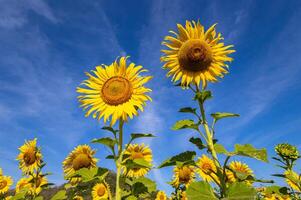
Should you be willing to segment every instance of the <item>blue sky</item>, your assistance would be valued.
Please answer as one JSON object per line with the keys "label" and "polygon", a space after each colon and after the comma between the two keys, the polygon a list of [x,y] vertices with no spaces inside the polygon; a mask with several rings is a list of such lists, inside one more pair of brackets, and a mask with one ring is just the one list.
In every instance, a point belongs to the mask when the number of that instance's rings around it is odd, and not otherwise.
{"label": "blue sky", "polygon": [[[0,0],[0,161],[0,165],[6,174],[12,175],[16,180],[21,175],[15,159],[18,153],[17,148],[23,144],[24,140],[37,137],[47,164],[46,169],[54,173],[49,179],[56,184],[64,182],[60,163],[76,145],[88,143],[91,139],[105,135],[100,128],[103,124],[89,118],[85,118],[76,98],[76,88],[85,77],[84,72],[91,70],[98,64],[109,64],[119,55],[129,55],[131,61],[144,66],[155,78],[147,85],[153,89],[152,95],[153,100],[139,117],[128,123],[126,130],[128,135],[131,131],[140,132],[151,132],[159,137],[141,141],[149,144],[153,150],[154,162],[158,164],[170,156],[189,149],[197,150],[189,144],[188,138],[197,134],[189,131],[173,132],[170,128],[176,120],[187,117],[176,113],[178,109],[191,104],[192,93],[172,87],[170,80],[165,77],[166,71],[161,69],[160,56],[161,42],[168,31],[175,28],[177,23],[183,23],[187,20],[199,20],[207,28],[214,23],[218,23],[217,30],[223,33],[226,44],[234,44],[237,52],[233,55],[235,60],[230,66],[230,73],[218,83],[210,86],[214,94],[214,99],[207,104],[208,113],[220,111],[239,113],[241,117],[237,119],[228,119],[220,122],[217,127],[217,136],[224,145],[231,150],[235,143],[251,143],[257,147],[267,147],[270,156],[274,155],[273,148],[276,143],[289,142],[301,148],[301,108],[299,102],[301,102],[301,28],[300,24],[301,14],[301,1],[195,1],[157,0],[153,1],[82,1]],[[242,159],[249,163],[259,178],[270,178],[269,174],[279,172],[277,168],[273,167],[274,163],[266,164],[248,159]],[[170,191],[170,187],[165,182],[170,181],[172,168],[161,170],[154,170],[149,176],[158,181],[158,188]],[[98,165],[114,169],[112,162],[103,158],[109,151],[101,146],[91,145],[98,150],[97,156],[101,159]]]}

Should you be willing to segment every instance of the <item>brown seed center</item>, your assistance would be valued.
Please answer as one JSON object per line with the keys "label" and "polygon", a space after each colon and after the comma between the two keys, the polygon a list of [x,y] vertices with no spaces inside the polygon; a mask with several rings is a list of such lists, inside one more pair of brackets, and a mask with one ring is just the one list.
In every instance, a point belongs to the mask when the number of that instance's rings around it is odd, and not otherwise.
{"label": "brown seed center", "polygon": [[185,183],[189,182],[191,173],[192,172],[191,169],[190,169],[186,167],[185,167],[179,171],[179,181],[183,183]]}
{"label": "brown seed center", "polygon": [[164,194],[161,194],[160,196],[160,200],[165,200],[165,198]]}
{"label": "brown seed center", "polygon": [[0,180],[0,190],[6,187],[7,185],[7,181],[6,180],[2,180],[1,182]]}
{"label": "brown seed center", "polygon": [[75,159],[73,160],[72,165],[72,166],[74,170],[78,170],[82,168],[87,168],[91,166],[91,160],[88,155],[82,153],[82,154],[77,155]]}
{"label": "brown seed center", "polygon": [[131,159],[136,159],[143,158],[143,156],[144,158],[143,153],[139,152],[133,152],[131,156],[133,158]]}
{"label": "brown seed center", "polygon": [[181,47],[179,51],[178,56],[179,63],[181,67],[182,68],[188,71],[197,72],[207,70],[210,65],[212,61],[212,57],[210,47],[208,44],[198,39],[192,39],[187,41],[181,46]]}
{"label": "brown seed center", "polygon": [[204,163],[202,166],[203,170],[207,173],[212,171],[210,171],[211,169],[211,165],[208,163]]}
{"label": "brown seed center", "polygon": [[101,90],[101,95],[103,99],[107,104],[114,105],[118,105],[126,102],[131,98],[132,92],[132,86],[128,80],[122,77],[118,77],[116,76],[107,80],[104,84]]}
{"label": "brown seed center", "polygon": [[34,150],[32,149],[29,150],[25,153],[24,154],[23,159],[26,165],[33,165],[31,164],[35,163],[36,159],[36,155]]}
{"label": "brown seed center", "polygon": [[104,186],[100,186],[97,191],[97,195],[100,197],[102,197],[105,193],[106,190]]}

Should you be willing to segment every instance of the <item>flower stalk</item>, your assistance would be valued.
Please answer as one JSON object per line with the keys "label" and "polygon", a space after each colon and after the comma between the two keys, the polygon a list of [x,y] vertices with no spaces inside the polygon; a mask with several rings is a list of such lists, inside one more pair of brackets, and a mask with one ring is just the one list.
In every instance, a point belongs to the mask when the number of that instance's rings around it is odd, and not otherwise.
{"label": "flower stalk", "polygon": [[120,119],[119,122],[119,130],[118,147],[118,159],[116,161],[116,166],[117,170],[116,177],[116,191],[115,196],[116,200],[121,200],[120,180],[121,171],[121,167],[123,147],[123,125],[124,123],[122,119]]}

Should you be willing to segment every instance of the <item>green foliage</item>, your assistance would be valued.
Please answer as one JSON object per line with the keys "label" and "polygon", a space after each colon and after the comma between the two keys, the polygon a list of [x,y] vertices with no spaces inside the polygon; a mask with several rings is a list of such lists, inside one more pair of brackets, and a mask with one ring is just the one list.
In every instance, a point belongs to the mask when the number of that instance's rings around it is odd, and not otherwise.
{"label": "green foliage", "polygon": [[190,142],[195,145],[196,145],[198,149],[202,150],[202,149],[206,148],[206,145],[204,145],[201,139],[202,138],[196,138],[192,137],[189,139],[189,143]]}
{"label": "green foliage", "polygon": [[213,189],[210,185],[210,184],[204,181],[198,181],[200,182],[195,182],[191,183],[187,189],[187,196],[189,200],[216,200],[218,199],[215,195],[213,191]]}
{"label": "green foliage", "polygon": [[110,149],[114,150],[114,147],[117,142],[116,140],[109,137],[103,137],[105,138],[94,139],[90,142],[95,143],[99,143],[109,147]]}
{"label": "green foliage", "polygon": [[73,176],[76,177],[80,177],[82,178],[82,182],[88,182],[93,180],[97,178],[99,181],[103,181],[104,179],[107,175],[109,171],[108,169],[99,167],[94,167],[96,168],[87,169],[89,168],[83,168],[75,172]]}
{"label": "green foliage", "polygon": [[66,192],[65,190],[61,190],[57,192],[51,199],[52,200],[63,200],[67,199]]}
{"label": "green foliage", "polygon": [[249,157],[254,158],[261,161],[268,162],[267,153],[267,152],[265,148],[259,149],[257,149],[250,144],[241,145],[236,143],[234,153],[236,155],[245,156]]}
{"label": "green foliage", "polygon": [[196,114],[196,108],[186,107],[182,108],[178,111],[184,113],[189,113]]}
{"label": "green foliage", "polygon": [[173,166],[177,164],[177,163],[181,163],[186,164],[184,163],[189,163],[193,162],[194,157],[196,156],[196,152],[194,151],[187,151],[182,153],[181,153],[166,160],[157,167],[160,168],[161,168],[169,166]]}
{"label": "green foliage", "polygon": [[192,120],[190,119],[183,119],[185,120],[180,120],[175,123],[172,128],[172,130],[177,130],[184,129],[188,128],[198,130],[198,124],[194,124],[196,123]]}
{"label": "green foliage", "polygon": [[139,138],[152,137],[156,137],[152,134],[148,133],[132,133],[131,135],[131,139],[132,141]]}
{"label": "green foliage", "polygon": [[246,184],[242,182],[236,182],[238,183],[234,183],[229,186],[226,193],[226,198],[223,199],[225,200],[254,200],[256,196],[256,190],[252,187],[251,187]]}
{"label": "green foliage", "polygon": [[226,118],[234,117],[238,117],[241,115],[237,114],[224,112],[217,112],[210,115],[214,118],[215,122],[216,122],[221,119]]}
{"label": "green foliage", "polygon": [[212,94],[211,91],[207,90],[203,90],[205,91],[196,92],[194,99],[195,100],[199,101],[199,102],[203,103],[207,100],[211,99],[212,98]]}

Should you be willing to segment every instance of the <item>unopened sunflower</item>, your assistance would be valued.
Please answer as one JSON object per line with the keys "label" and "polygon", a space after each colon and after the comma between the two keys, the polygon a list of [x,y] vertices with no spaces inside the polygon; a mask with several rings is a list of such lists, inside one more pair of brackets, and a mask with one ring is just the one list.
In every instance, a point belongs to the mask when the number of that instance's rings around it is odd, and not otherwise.
{"label": "unopened sunflower", "polygon": [[[229,182],[231,183],[236,182],[239,180],[236,176],[235,172],[243,174],[245,177],[249,176],[253,176],[253,171],[251,170],[247,164],[237,161],[232,161],[229,165],[230,170],[226,170],[226,173],[228,181]],[[247,180],[245,181],[247,184],[251,184],[252,182]]]}
{"label": "unopened sunflower", "polygon": [[65,177],[75,184],[79,182],[81,179],[76,177],[70,178],[77,170],[84,168],[88,168],[89,169],[95,167],[98,160],[94,157],[94,153],[95,155],[96,151],[91,149],[91,147],[87,145],[79,145],[71,152],[63,162],[63,166]]}
{"label": "unopened sunflower", "polygon": [[104,182],[105,183],[97,183],[92,189],[92,199],[95,200],[104,200],[111,199],[111,195],[109,186],[108,184]]}
{"label": "unopened sunflower", "polygon": [[285,179],[288,185],[296,191],[301,192],[301,176],[299,175],[295,172],[291,170],[287,170],[284,174],[285,175]]}
{"label": "unopened sunflower", "polygon": [[[136,159],[142,159],[147,162],[150,167],[152,163],[152,153],[151,149],[143,144],[130,144],[123,154],[123,156],[125,159],[124,158],[123,163],[127,162],[129,160],[133,161]],[[146,175],[150,169],[149,167],[129,168],[128,168],[124,165],[122,165],[123,174],[126,174],[126,176],[131,177],[141,177]]]}
{"label": "unopened sunflower", "polygon": [[37,146],[37,139],[35,138],[34,140],[26,141],[24,145],[19,148],[20,152],[17,158],[17,159],[19,162],[19,167],[25,175],[33,172],[39,168],[40,168],[42,160],[42,155],[39,148]]}
{"label": "unopened sunflower", "polygon": [[173,186],[177,187],[183,184],[183,185],[188,186],[195,178],[195,168],[193,166],[185,165],[180,167],[176,166],[174,169],[174,177],[172,183]]}
{"label": "unopened sunflower", "polygon": [[4,194],[9,191],[10,187],[12,186],[13,182],[12,178],[9,176],[0,176],[0,194]]}
{"label": "unopened sunflower", "polygon": [[159,191],[156,196],[156,199],[154,200],[167,200],[168,199],[167,196],[164,191]]}
{"label": "unopened sunflower", "polygon": [[219,182],[219,180],[216,174],[217,170],[215,165],[212,159],[211,159],[205,155],[201,155],[203,156],[199,158],[196,164],[197,164],[197,170],[196,170],[198,174],[199,174],[202,179],[208,182],[213,182],[211,181]]}
{"label": "unopened sunflower", "polygon": [[30,189],[31,185],[29,181],[30,181],[30,178],[28,177],[24,177],[22,178],[17,182],[16,187],[16,193],[18,193],[24,190],[26,190]]}
{"label": "unopened sunflower", "polygon": [[131,63],[127,66],[126,62],[127,58],[122,56],[117,63],[117,61],[108,66],[107,65],[97,66],[95,71],[92,71],[92,74],[88,73],[85,74],[90,78],[82,83],[83,87],[78,87],[77,92],[81,94],[78,98],[83,108],[87,110],[86,115],[87,116],[91,115],[99,120],[103,117],[105,123],[110,118],[110,125],[113,126],[118,119],[122,119],[123,121],[127,121],[128,117],[133,118],[133,116],[138,114],[138,108],[143,112],[143,107],[147,101],[152,99],[145,93],[152,91],[144,86],[152,77],[150,76],[140,76],[140,73],[147,71],[140,66],[135,66],[135,64]]}
{"label": "unopened sunflower", "polygon": [[218,77],[223,77],[225,73],[228,73],[227,69],[228,65],[224,62],[233,61],[228,55],[236,51],[230,49],[234,46],[232,45],[225,46],[221,41],[223,39],[220,33],[217,34],[215,28],[216,24],[215,24],[205,31],[204,27],[199,22],[191,21],[186,21],[186,25],[185,27],[180,24],[177,24],[178,32],[170,31],[175,36],[166,36],[162,44],[169,48],[161,51],[166,55],[161,57],[161,61],[165,62],[163,68],[169,70],[167,76],[172,76],[172,80],[175,82],[181,79],[181,86],[187,86],[191,83],[199,85],[201,81],[204,89],[207,85],[207,81],[216,82]]}

